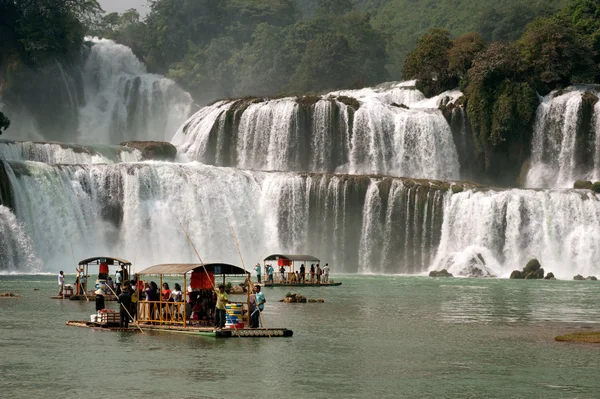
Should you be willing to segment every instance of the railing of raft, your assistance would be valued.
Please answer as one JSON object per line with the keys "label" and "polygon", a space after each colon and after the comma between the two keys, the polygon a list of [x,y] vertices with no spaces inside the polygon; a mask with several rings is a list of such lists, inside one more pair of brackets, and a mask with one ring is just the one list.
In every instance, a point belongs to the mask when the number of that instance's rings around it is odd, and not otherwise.
{"label": "railing of raft", "polygon": [[186,325],[186,306],[185,302],[172,302],[150,301],[140,300],[138,303],[138,313],[137,317],[138,321],[146,323],[175,324]]}
{"label": "railing of raft", "polygon": [[[273,272],[273,283],[282,284],[299,284],[297,283],[311,284],[322,283],[320,284],[332,283],[333,281],[325,278],[325,275],[321,275],[320,279],[317,278],[316,272],[312,276],[309,271],[304,274],[304,280],[301,273],[298,277],[295,272],[287,272],[283,273],[279,272]],[[268,284],[272,283],[269,280],[267,275],[264,283]]]}

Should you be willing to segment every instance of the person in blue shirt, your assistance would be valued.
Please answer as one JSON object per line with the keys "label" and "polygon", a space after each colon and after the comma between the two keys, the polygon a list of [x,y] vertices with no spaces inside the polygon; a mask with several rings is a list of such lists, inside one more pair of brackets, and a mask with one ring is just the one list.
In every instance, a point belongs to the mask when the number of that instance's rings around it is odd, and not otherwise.
{"label": "person in blue shirt", "polygon": [[251,323],[250,328],[259,328],[260,311],[261,313],[264,309],[264,303],[266,302],[264,294],[261,291],[261,287],[257,284],[254,288],[255,292],[255,299],[256,309],[252,312],[251,317]]}
{"label": "person in blue shirt", "polygon": [[261,267],[259,263],[257,263],[255,267],[255,271],[256,269],[258,283],[261,283]]}
{"label": "person in blue shirt", "polygon": [[268,265],[268,271],[269,281],[272,285],[273,283],[273,278],[274,270],[272,266],[273,265]]}

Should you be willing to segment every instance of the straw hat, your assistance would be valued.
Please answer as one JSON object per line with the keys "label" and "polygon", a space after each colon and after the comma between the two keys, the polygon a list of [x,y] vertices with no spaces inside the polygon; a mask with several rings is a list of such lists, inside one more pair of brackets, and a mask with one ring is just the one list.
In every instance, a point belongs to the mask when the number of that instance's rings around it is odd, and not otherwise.
{"label": "straw hat", "polygon": [[99,289],[95,291],[95,294],[98,295],[104,295],[104,292],[101,290]]}

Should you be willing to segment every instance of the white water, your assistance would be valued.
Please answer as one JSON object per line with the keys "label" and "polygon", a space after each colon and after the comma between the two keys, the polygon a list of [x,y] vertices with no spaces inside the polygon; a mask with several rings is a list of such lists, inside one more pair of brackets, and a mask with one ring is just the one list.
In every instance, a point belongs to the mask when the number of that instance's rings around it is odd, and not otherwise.
{"label": "white water", "polygon": [[[422,93],[416,89],[396,84],[358,90],[332,92],[322,96],[310,109],[311,124],[305,126],[301,108],[294,97],[250,103],[245,109],[234,112],[241,113],[238,126],[226,128],[225,120],[232,116],[227,112],[236,102],[218,102],[197,112],[179,129],[172,142],[190,159],[212,164],[233,166],[246,169],[292,171],[297,170],[324,171],[357,174],[376,174],[437,179],[459,179],[458,157],[449,125],[437,107],[444,99],[456,100],[460,93],[456,91],[445,93],[433,99],[425,99]],[[360,102],[360,108],[350,115],[348,106],[339,100],[340,96],[352,97]],[[211,135],[216,135],[216,145],[210,146]],[[228,163],[223,159],[234,153],[233,161]],[[226,146],[226,140],[233,140],[232,144]],[[405,110],[400,104],[411,107]]]}
{"label": "white water", "polygon": [[[405,243],[389,242],[380,234],[373,234],[370,227],[361,228],[362,220],[375,220],[392,211],[385,207],[371,205],[373,193],[377,193],[380,180],[368,180],[326,175],[305,176],[289,173],[250,172],[203,165],[198,163],[178,164],[153,162],[132,164],[52,166],[34,162],[8,162],[6,168],[14,195],[15,213],[24,224],[38,254],[43,254],[44,272],[64,268],[65,254],[70,251],[69,241],[73,240],[77,258],[103,253],[137,260],[136,269],[159,263],[196,261],[195,257],[177,222],[178,217],[190,233],[204,260],[239,261],[230,226],[234,225],[247,263],[258,261],[268,253],[312,253],[318,255],[338,272],[355,272],[368,270],[374,260],[358,244],[367,242],[369,250],[398,260],[378,270],[384,272],[425,271],[428,263],[419,261],[419,267],[410,262],[414,253],[421,250],[431,253],[430,246],[405,247]],[[391,207],[396,207],[396,197],[407,194],[401,184],[388,195],[374,200]],[[404,209],[401,205],[386,222],[386,229],[392,229]],[[419,218],[406,218],[411,226],[421,223]],[[429,226],[423,226],[423,236],[429,236]],[[408,202],[416,207],[414,199]],[[364,207],[356,208],[363,201]]]}
{"label": "white water", "polygon": [[23,270],[26,269],[31,272],[39,271],[41,264],[34,253],[33,244],[26,231],[23,225],[7,207],[0,205],[0,271],[4,272],[9,271]]}
{"label": "white water", "polygon": [[456,274],[463,274],[478,253],[486,263],[478,262],[480,268],[500,277],[508,277],[513,270],[521,270],[531,258],[538,258],[546,273],[553,272],[557,278],[570,279],[577,274],[585,276],[600,274],[600,265],[597,260],[600,255],[600,197],[587,190],[551,191],[510,190],[498,192],[465,192],[452,196],[445,207],[441,242],[432,269],[438,270],[445,268]]}
{"label": "white water", "polygon": [[70,146],[58,143],[50,143],[19,141],[8,141],[0,140],[0,160],[11,161],[33,161],[54,164],[78,164],[126,162],[134,162],[143,160],[140,150],[113,146],[96,146],[92,147],[74,146]]}
{"label": "white water", "polygon": [[[595,106],[592,129],[595,129],[595,138],[592,142],[580,137],[583,133],[580,128],[582,103],[582,96],[586,91],[599,95],[600,93],[592,88],[570,88],[561,94],[553,92],[543,98],[537,112],[532,145],[532,151],[531,166],[527,176],[526,186],[537,188],[571,188],[576,180],[600,179],[600,134],[600,107],[598,102]],[[576,152],[576,146],[578,138],[586,141],[585,146],[590,148],[594,160],[585,164],[584,160],[578,158]]]}
{"label": "white water", "polygon": [[[145,66],[133,53],[130,48],[106,39],[86,38],[86,45],[91,46],[83,64],[66,67],[56,60],[55,72],[49,71],[45,74],[60,83],[62,93],[42,92],[58,104],[52,104],[59,114],[55,116],[54,126],[37,102],[25,97],[12,96],[13,103],[0,105],[8,114],[12,124],[2,137],[17,140],[53,141],[57,140],[81,143],[102,144],[118,144],[123,141],[138,140],[149,140],[170,141],[175,131],[189,116],[193,101],[189,93],[184,91],[173,81],[162,76],[148,73]],[[43,82],[39,82],[40,90],[51,90]]]}
{"label": "white water", "polygon": [[137,59],[129,48],[106,39],[88,38],[93,44],[84,68],[84,83],[85,105],[80,109],[79,124],[79,141],[91,143],[110,143],[117,144],[121,141],[130,140],[152,140],[169,141],[174,131],[182,124],[189,114],[192,102],[191,96],[182,90],[171,80],[159,75],[147,73],[145,65]]}

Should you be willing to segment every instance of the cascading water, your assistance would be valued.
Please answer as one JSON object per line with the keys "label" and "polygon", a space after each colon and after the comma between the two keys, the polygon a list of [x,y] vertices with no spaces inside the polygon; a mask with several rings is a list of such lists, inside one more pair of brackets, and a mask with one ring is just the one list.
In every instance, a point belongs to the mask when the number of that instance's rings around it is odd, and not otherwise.
{"label": "cascading water", "polygon": [[21,222],[19,222],[13,213],[6,207],[0,204],[0,272],[14,272],[16,271],[23,272],[26,266],[27,271],[34,272],[40,270],[41,264],[35,255],[33,244]]}
{"label": "cascading water", "polygon": [[[197,164],[148,163],[101,165],[50,165],[32,162],[4,162],[15,205],[15,213],[24,224],[38,254],[42,254],[46,271],[65,268],[65,253],[69,253],[69,241],[73,239],[78,258],[102,252],[137,260],[138,268],[162,262],[195,261],[194,256],[177,223],[179,217],[198,246],[203,258],[234,262],[238,261],[229,226],[235,226],[245,258],[257,260],[267,252],[306,252],[318,254],[337,272],[415,273],[426,271],[439,239],[444,194],[435,185],[391,178],[375,179],[345,175],[252,172]],[[402,225],[402,239],[383,232],[395,230],[397,225]],[[376,232],[367,221],[381,222],[383,227]],[[366,245],[370,252],[366,256],[360,255]]]}
{"label": "cascading water", "polygon": [[0,160],[11,161],[33,161],[54,164],[77,164],[100,163],[129,162],[141,161],[142,155],[139,150],[118,146],[99,145],[93,146],[87,146],[73,145],[58,143],[52,143],[21,141],[12,141],[0,140]]}
{"label": "cascading water", "polygon": [[432,269],[448,269],[451,273],[468,274],[476,267],[486,274],[506,277],[514,270],[521,270],[531,258],[537,258],[546,272],[552,272],[559,278],[572,278],[576,273],[586,276],[599,274],[600,270],[597,260],[600,255],[600,196],[586,190],[556,191],[508,190],[509,191],[467,192],[453,195],[445,206],[441,240]]}
{"label": "cascading water", "polygon": [[395,84],[360,90],[334,92],[318,97],[287,98],[271,100],[257,98],[218,102],[202,109],[188,120],[179,130],[172,141],[187,158],[209,164],[263,170],[338,172],[356,174],[380,174],[437,179],[459,179],[458,157],[449,125],[437,107],[442,98],[449,97],[454,101],[461,92],[450,92],[433,99],[425,99],[421,92],[409,86]]}
{"label": "cascading water", "polygon": [[[17,140],[29,139],[41,141],[54,140],[83,143],[112,144],[133,140],[150,140],[169,141],[176,130],[189,116],[193,100],[189,94],[177,86],[175,82],[162,76],[148,73],[145,66],[133,53],[130,48],[106,39],[86,38],[86,48],[81,58],[82,62],[63,66],[58,60],[44,68],[44,75],[31,75],[34,84],[8,94],[3,101],[2,108],[11,120],[11,126],[2,136]],[[30,86],[38,87],[33,92]]]}
{"label": "cascading water", "polygon": [[94,143],[115,143],[127,140],[170,140],[172,134],[186,118],[190,111],[192,100],[190,95],[182,90],[171,80],[158,75],[147,73],[145,65],[139,61],[128,47],[116,44],[112,40],[88,38],[93,45],[84,66],[84,83],[85,105],[80,109],[79,125],[80,141]]}
{"label": "cascading water", "polygon": [[596,87],[575,87],[559,92],[553,92],[543,98],[537,112],[532,145],[532,153],[531,166],[527,176],[526,186],[537,188],[571,188],[575,180],[600,179],[600,156],[599,145],[600,121],[600,107],[597,101],[600,93]]}

